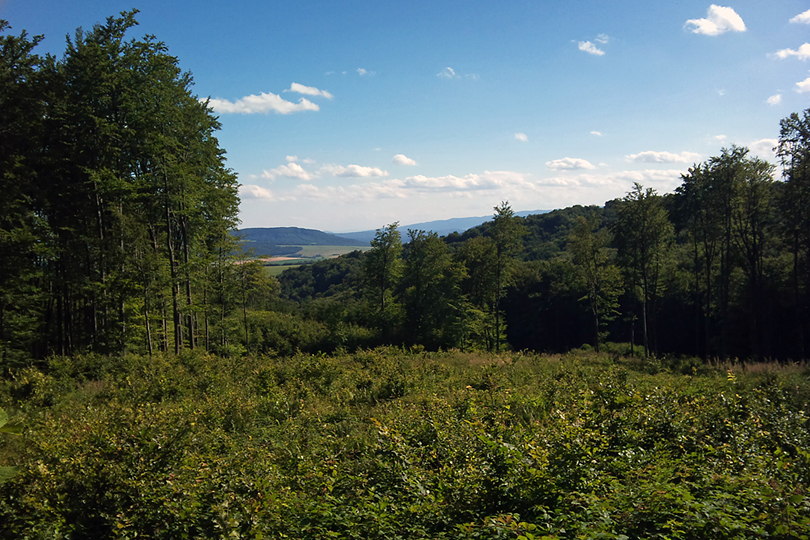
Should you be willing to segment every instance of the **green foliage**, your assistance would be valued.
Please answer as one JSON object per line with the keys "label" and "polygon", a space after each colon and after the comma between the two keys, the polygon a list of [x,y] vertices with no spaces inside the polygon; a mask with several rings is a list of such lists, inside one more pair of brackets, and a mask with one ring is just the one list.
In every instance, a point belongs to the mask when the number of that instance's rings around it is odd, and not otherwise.
{"label": "green foliage", "polygon": [[[607,355],[581,351],[564,356],[508,355],[375,349],[334,356],[299,354],[283,357],[220,358],[189,350],[180,355],[54,358],[47,373],[24,372],[0,388],[0,401],[20,409],[27,429],[11,446],[0,438],[0,460],[16,463],[19,473],[0,487],[0,537],[65,537],[464,538],[679,538],[800,537],[809,534],[810,433],[806,411],[810,400],[810,381],[806,367],[753,365],[723,366],[685,375],[662,364],[654,375],[637,359],[623,359],[606,344]],[[21,391],[31,385],[49,389],[49,400],[31,400],[37,393]]]}

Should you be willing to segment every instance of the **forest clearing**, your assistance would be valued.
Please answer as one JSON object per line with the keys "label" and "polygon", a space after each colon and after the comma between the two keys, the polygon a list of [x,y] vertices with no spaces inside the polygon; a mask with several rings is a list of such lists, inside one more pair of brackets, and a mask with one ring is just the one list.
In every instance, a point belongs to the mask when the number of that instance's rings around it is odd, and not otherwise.
{"label": "forest clearing", "polygon": [[221,358],[194,351],[174,355],[105,357],[89,355],[52,359],[46,373],[34,367],[18,370],[0,386],[0,402],[12,409],[12,421],[22,427],[22,436],[0,435],[0,463],[16,463],[17,477],[0,486],[0,536],[39,538],[517,538],[801,538],[810,534],[810,435],[807,413],[810,396],[810,372],[805,365],[723,364],[708,366],[696,359],[649,360],[584,350],[558,355],[428,352],[384,348],[331,356],[298,354],[290,357]]}

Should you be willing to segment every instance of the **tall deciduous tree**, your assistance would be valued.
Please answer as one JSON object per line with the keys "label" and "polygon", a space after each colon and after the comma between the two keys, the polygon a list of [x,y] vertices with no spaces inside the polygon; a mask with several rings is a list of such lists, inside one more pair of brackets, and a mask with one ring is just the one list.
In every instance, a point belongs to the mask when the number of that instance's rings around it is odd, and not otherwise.
{"label": "tall deciduous tree", "polygon": [[652,188],[645,189],[637,182],[633,188],[621,201],[617,209],[617,216],[614,228],[621,263],[631,290],[636,290],[640,306],[640,314],[645,355],[650,353],[650,327],[654,327],[655,302],[662,292],[662,273],[664,269],[669,247],[673,239],[673,228],[659,197]]}
{"label": "tall deciduous tree", "polygon": [[405,266],[402,283],[402,294],[406,315],[407,333],[414,342],[433,348],[460,344],[460,326],[464,315],[460,287],[463,276],[463,266],[454,264],[447,246],[436,233],[419,230],[408,230],[409,241],[406,246]]}
{"label": "tall deciduous tree", "polygon": [[375,309],[375,315],[383,334],[390,334],[393,326],[399,317],[399,306],[395,301],[394,293],[401,277],[403,268],[401,235],[398,229],[398,221],[377,230],[374,238],[371,242],[371,249],[366,253],[364,266],[366,285],[370,292]]}
{"label": "tall deciduous tree", "polygon": [[794,113],[781,120],[777,154],[781,161],[785,184],[782,197],[779,203],[783,233],[792,256],[792,294],[796,341],[793,353],[800,358],[806,358],[809,346],[810,332],[810,211],[810,132],[810,109],[806,109],[801,113]]}
{"label": "tall deciduous tree", "polygon": [[618,298],[622,292],[620,271],[613,261],[614,257],[613,251],[609,247],[611,240],[609,231],[605,228],[600,228],[598,213],[588,216],[578,216],[568,242],[567,248],[575,267],[581,286],[585,293],[583,300],[587,300],[593,321],[594,343],[596,352],[600,350],[601,335],[604,325],[617,316]]}

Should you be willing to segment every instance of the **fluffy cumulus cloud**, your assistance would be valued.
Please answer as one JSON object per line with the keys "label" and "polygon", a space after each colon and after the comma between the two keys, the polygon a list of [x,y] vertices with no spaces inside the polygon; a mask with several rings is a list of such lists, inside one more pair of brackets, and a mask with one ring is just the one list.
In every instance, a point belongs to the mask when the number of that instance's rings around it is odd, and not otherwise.
{"label": "fluffy cumulus cloud", "polygon": [[766,103],[773,106],[780,104],[782,100],[782,95],[780,94],[776,94],[771,96],[766,99]]}
{"label": "fluffy cumulus cloud", "polygon": [[802,81],[796,83],[796,91],[800,93],[805,93],[810,92],[810,76]]}
{"label": "fluffy cumulus cloud", "polygon": [[416,161],[403,154],[395,154],[392,159],[393,163],[400,165],[409,166],[413,166],[418,165]]}
{"label": "fluffy cumulus cloud", "polygon": [[514,139],[520,142],[528,142],[528,135],[524,133],[520,132],[518,132],[514,134]]}
{"label": "fluffy cumulus cloud", "polygon": [[373,167],[352,164],[348,165],[326,165],[322,167],[321,172],[336,177],[360,178],[375,177],[383,177],[388,175],[388,172],[379,168]]}
{"label": "fluffy cumulus cloud", "polygon": [[597,47],[593,42],[589,41],[578,41],[578,49],[589,54],[597,56],[601,56],[605,55],[605,51]]}
{"label": "fluffy cumulus cloud", "polygon": [[632,162],[655,163],[692,163],[699,159],[702,155],[691,152],[685,152],[675,153],[663,151],[644,151],[639,153],[627,155],[626,159]]}
{"label": "fluffy cumulus cloud", "polygon": [[774,150],[778,144],[778,140],[774,138],[765,138],[750,142],[747,146],[751,152],[762,158],[773,161],[775,161],[776,158]]}
{"label": "fluffy cumulus cloud", "polygon": [[795,57],[800,60],[805,60],[810,59],[810,43],[804,43],[797,49],[792,49],[788,48],[780,50],[774,53],[773,56],[780,59],[784,59],[792,57]]}
{"label": "fluffy cumulus cloud", "polygon": [[790,23],[810,24],[810,9],[809,9],[797,15],[790,19]]}
{"label": "fluffy cumulus cloud", "polygon": [[271,191],[263,187],[256,185],[241,185],[239,188],[239,196],[243,199],[274,199]]}
{"label": "fluffy cumulus cloud", "polygon": [[742,18],[736,12],[732,7],[720,6],[712,4],[708,9],[707,18],[691,19],[686,21],[685,28],[693,33],[714,36],[720,35],[730,31],[737,32],[742,32],[746,31],[746,26]]}
{"label": "fluffy cumulus cloud", "polygon": [[316,111],[320,109],[318,105],[304,98],[299,99],[298,102],[291,102],[274,93],[262,93],[243,97],[235,101],[224,99],[214,98],[209,100],[209,104],[217,113],[226,114],[267,114],[274,113],[283,115],[306,111]]}
{"label": "fluffy cumulus cloud", "polygon": [[585,159],[566,157],[565,158],[549,161],[545,163],[546,167],[553,170],[590,170],[595,169],[595,166]]}
{"label": "fluffy cumulus cloud", "polygon": [[296,82],[293,82],[287,92],[291,92],[311,96],[319,97],[323,97],[328,99],[332,99],[333,95],[328,91],[319,89],[315,87],[307,86],[300,84]]}
{"label": "fluffy cumulus cloud", "polygon": [[312,174],[304,169],[302,166],[294,161],[290,161],[289,158],[294,158],[295,156],[288,156],[288,163],[270,170],[264,170],[261,176],[264,178],[272,180],[282,177],[300,179],[298,180],[309,181],[314,178]]}

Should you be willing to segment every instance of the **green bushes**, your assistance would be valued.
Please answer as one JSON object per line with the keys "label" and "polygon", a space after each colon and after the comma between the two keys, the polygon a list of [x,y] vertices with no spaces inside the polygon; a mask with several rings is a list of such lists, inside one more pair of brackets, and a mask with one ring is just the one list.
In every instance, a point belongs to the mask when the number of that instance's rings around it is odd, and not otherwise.
{"label": "green bushes", "polygon": [[0,463],[18,466],[18,475],[0,487],[0,536],[36,538],[227,538],[428,538],[659,537],[678,538],[801,537],[810,534],[810,437],[807,414],[810,382],[804,369],[717,370],[698,376],[681,374],[677,367],[651,376],[642,366],[584,352],[562,357],[409,352],[388,348],[335,356],[299,354],[283,357],[223,358],[192,352],[174,356],[55,359],[47,373],[27,368],[0,385],[0,402],[15,410],[26,427],[22,437],[0,441]]}

